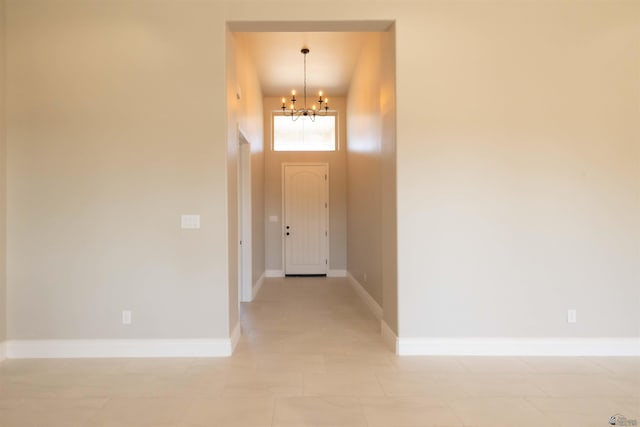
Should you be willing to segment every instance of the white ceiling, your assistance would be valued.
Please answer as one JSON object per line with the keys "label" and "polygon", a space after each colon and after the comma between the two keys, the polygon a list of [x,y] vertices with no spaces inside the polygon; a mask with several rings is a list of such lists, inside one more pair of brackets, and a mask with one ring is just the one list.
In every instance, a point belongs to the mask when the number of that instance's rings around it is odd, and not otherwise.
{"label": "white ceiling", "polygon": [[252,33],[236,33],[244,42],[255,64],[264,96],[288,97],[293,88],[302,95],[304,71],[304,56],[300,51],[302,47],[308,47],[311,51],[307,56],[307,80],[308,96],[314,96],[322,89],[327,97],[338,96],[346,96],[353,71],[363,44],[373,33],[356,32],[254,32]]}

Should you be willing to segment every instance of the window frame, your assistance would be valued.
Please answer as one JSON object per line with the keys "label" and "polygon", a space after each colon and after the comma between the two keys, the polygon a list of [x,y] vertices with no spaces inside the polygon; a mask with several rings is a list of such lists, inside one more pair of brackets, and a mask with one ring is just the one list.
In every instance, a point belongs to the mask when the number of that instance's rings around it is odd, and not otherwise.
{"label": "window frame", "polygon": [[[335,139],[334,150],[275,150],[275,116],[288,116],[280,110],[273,110],[270,115],[271,135],[271,142],[270,147],[272,152],[285,153],[300,153],[304,152],[315,153],[331,153],[340,151],[340,122],[338,110],[328,110],[326,115],[324,114],[318,114],[319,117],[328,116],[333,116],[335,120],[335,130],[334,128]],[[301,118],[297,120],[303,120]]]}

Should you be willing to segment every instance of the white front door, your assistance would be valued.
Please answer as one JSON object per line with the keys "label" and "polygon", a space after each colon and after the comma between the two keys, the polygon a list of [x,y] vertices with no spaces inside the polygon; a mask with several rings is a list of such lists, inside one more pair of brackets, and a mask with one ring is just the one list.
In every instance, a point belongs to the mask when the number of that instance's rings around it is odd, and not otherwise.
{"label": "white front door", "polygon": [[295,165],[283,164],[284,196],[284,232],[285,275],[323,275],[327,273],[328,265],[328,164]]}

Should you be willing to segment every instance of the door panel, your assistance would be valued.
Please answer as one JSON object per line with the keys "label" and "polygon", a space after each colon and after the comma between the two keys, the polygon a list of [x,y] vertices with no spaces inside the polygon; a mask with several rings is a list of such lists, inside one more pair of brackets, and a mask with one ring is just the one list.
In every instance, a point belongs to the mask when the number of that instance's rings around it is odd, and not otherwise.
{"label": "door panel", "polygon": [[284,165],[284,194],[285,274],[326,274],[327,270],[328,250],[328,234],[327,173],[328,169],[327,165]]}

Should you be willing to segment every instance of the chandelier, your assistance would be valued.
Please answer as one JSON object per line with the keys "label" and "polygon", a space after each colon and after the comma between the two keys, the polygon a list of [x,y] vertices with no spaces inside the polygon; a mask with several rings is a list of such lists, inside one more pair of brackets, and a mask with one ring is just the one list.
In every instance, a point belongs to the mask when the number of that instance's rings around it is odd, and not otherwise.
{"label": "chandelier", "polygon": [[311,108],[307,108],[307,94],[306,71],[306,55],[311,51],[307,48],[302,48],[301,52],[304,56],[304,93],[303,106],[299,108],[297,106],[296,91],[292,89],[290,103],[288,109],[286,105],[286,99],[282,97],[282,104],[281,108],[285,116],[290,116],[294,121],[301,117],[308,117],[313,121],[315,121],[316,114],[321,113],[326,114],[328,111],[328,98],[323,98],[323,92],[320,90],[318,94],[317,107],[314,102]]}

